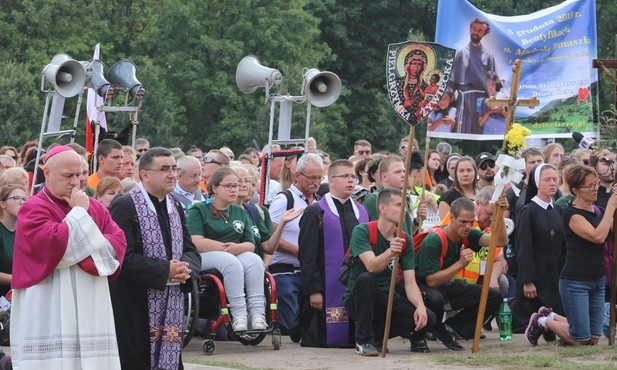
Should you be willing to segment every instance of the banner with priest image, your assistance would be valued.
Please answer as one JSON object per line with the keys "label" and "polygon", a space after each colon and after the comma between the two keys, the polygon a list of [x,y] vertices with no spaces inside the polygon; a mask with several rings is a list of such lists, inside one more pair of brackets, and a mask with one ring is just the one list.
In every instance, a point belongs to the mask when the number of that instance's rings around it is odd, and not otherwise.
{"label": "banner with priest image", "polygon": [[597,114],[597,70],[592,67],[592,60],[596,58],[596,13],[594,0],[570,0],[528,15],[504,16],[484,13],[465,0],[439,0],[437,13],[436,42],[457,49],[448,90],[452,91],[452,108],[456,110],[456,123],[450,132],[430,128],[430,118],[428,135],[434,137],[480,140],[501,140],[504,134],[506,107],[489,107],[486,103],[487,97],[507,98],[511,90],[512,67],[516,59],[522,60],[522,66],[517,95],[518,99],[539,98],[540,105],[534,109],[520,106],[515,109],[515,121],[533,132],[530,137],[543,138],[571,137],[572,132],[580,132],[587,136],[595,136],[594,109]]}
{"label": "banner with priest image", "polygon": [[455,50],[435,43],[409,41],[388,45],[386,79],[387,77],[388,94],[391,103],[398,116],[410,125],[414,126],[422,122],[431,112],[437,108],[446,90],[454,57]]}

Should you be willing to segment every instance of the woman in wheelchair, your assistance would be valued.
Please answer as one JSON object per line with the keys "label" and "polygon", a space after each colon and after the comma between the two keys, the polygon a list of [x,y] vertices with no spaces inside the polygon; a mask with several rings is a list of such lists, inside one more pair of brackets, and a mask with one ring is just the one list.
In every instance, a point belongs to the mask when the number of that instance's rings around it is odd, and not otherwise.
{"label": "woman in wheelchair", "polygon": [[247,212],[241,207],[235,204],[239,189],[238,177],[232,169],[224,167],[214,171],[208,182],[208,192],[210,197],[205,201],[194,205],[188,209],[188,224],[192,239],[202,257],[202,270],[215,269],[222,274],[224,286],[233,320],[231,329],[237,333],[248,331],[248,316],[250,315],[251,330],[256,331],[268,330],[268,326],[265,316],[266,303],[263,283],[265,274],[264,265],[260,257],[255,252],[255,242],[252,230],[252,222]]}
{"label": "woman in wheelchair", "polygon": [[302,214],[303,209],[294,210],[294,209],[287,210],[282,216],[281,223],[273,232],[272,227],[272,223],[267,207],[251,204],[251,199],[254,192],[259,174],[256,169],[251,172],[251,165],[232,166],[239,179],[239,188],[237,197],[235,203],[244,208],[253,223],[252,229],[256,243],[256,247],[255,252],[262,258],[266,255],[271,256],[276,249],[279,242],[286,223],[296,218]]}

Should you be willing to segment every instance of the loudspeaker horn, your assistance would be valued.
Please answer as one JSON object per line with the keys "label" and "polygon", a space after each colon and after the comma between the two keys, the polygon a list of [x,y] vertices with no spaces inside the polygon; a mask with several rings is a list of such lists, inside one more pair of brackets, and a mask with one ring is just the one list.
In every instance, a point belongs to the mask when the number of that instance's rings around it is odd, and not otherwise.
{"label": "loudspeaker horn", "polygon": [[136,67],[134,63],[128,60],[124,60],[116,63],[111,67],[107,75],[107,80],[124,91],[127,91],[130,96],[135,99],[140,100],[145,96],[145,90],[140,82],[136,79]]}
{"label": "loudspeaker horn", "polygon": [[251,54],[243,58],[237,67],[236,74],[236,82],[239,89],[243,92],[248,94],[254,92],[257,88],[277,86],[281,84],[282,80],[282,74],[276,69],[262,66],[257,58]]}
{"label": "loudspeaker horn", "polygon": [[61,97],[69,98],[78,94],[83,88],[87,78],[86,71],[80,62],[73,59],[67,54],[63,53],[59,53],[54,56],[48,65],[44,67],[43,72],[44,78],[48,81],[53,84],[55,90]]}
{"label": "loudspeaker horn", "polygon": [[113,96],[113,88],[110,82],[105,79],[104,74],[104,63],[97,59],[90,60],[81,62],[86,70],[88,76],[85,87],[94,89],[97,94],[105,99],[111,99]]}
{"label": "loudspeaker horn", "polygon": [[334,103],[340,95],[342,87],[340,79],[336,74],[326,71],[323,72],[313,68],[308,70],[304,75],[305,89],[305,95],[309,103],[317,107],[325,107]]}

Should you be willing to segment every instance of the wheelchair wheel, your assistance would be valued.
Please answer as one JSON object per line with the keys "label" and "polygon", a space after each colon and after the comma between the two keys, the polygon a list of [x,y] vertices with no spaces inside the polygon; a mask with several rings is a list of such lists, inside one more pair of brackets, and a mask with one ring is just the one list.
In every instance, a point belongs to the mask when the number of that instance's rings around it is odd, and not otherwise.
{"label": "wheelchair wheel", "polygon": [[211,339],[206,339],[202,344],[202,348],[205,354],[208,355],[214,355],[215,353],[216,347],[216,343]]}
{"label": "wheelchair wheel", "polygon": [[192,283],[192,288],[190,293],[184,293],[184,309],[183,328],[184,332],[183,341],[183,347],[187,346],[194,334],[196,329],[199,317],[199,305],[200,301],[199,296],[199,288],[198,277],[194,275],[191,279]]}
{"label": "wheelchair wheel", "polygon": [[251,346],[255,346],[261,343],[268,333],[264,332],[262,333],[246,333],[238,335],[237,336],[239,342],[246,346],[251,345]]}
{"label": "wheelchair wheel", "polygon": [[272,341],[273,349],[275,350],[279,350],[281,345],[281,334],[279,330],[274,330],[272,333]]}

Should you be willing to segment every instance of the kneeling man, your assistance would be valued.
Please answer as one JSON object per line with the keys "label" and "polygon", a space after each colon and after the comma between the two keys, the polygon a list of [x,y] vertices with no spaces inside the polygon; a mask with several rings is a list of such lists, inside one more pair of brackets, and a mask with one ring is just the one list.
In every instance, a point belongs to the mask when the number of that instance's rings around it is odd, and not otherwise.
{"label": "kneeling man", "polygon": [[350,258],[354,263],[351,268],[347,287],[344,297],[346,309],[350,317],[356,321],[355,334],[355,350],[357,354],[368,356],[377,356],[381,350],[386,314],[393,260],[396,254],[400,254],[399,262],[403,275],[403,283],[397,283],[393,304],[390,337],[401,336],[410,338],[412,351],[419,352],[428,352],[424,332],[432,330],[436,319],[434,313],[426,308],[415,278],[415,270],[414,251],[411,239],[408,234],[403,234],[403,238],[398,237],[396,227],[402,202],[401,190],[390,188],[380,190],[377,200],[379,216],[377,222],[377,243],[373,246],[369,243],[371,223],[356,226],[353,231],[350,246]]}

